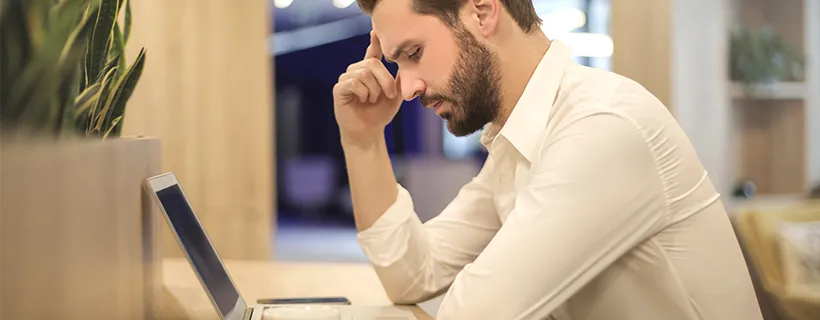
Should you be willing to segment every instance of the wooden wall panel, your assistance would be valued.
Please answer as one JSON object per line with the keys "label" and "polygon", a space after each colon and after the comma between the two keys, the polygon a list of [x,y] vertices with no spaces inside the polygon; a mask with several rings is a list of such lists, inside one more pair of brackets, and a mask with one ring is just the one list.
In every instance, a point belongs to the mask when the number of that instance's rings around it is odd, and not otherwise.
{"label": "wooden wall panel", "polygon": [[741,118],[739,130],[742,163],[741,178],[750,179],[756,183],[760,194],[797,194],[805,191],[805,118],[802,100],[737,100],[738,113]]}
{"label": "wooden wall panel", "polygon": [[637,81],[660,99],[667,107],[671,108],[671,57],[671,0],[655,0],[651,1],[629,0],[611,0],[612,11],[611,30],[614,44],[613,63],[613,71]]}
{"label": "wooden wall panel", "polygon": [[[807,178],[807,139],[806,108],[807,104],[805,99],[782,100],[766,99],[745,99],[735,99],[735,112],[739,119],[736,125],[737,137],[741,146],[738,159],[738,178],[752,179],[758,186],[758,191],[762,194],[798,194],[806,192]],[[805,50],[804,0],[734,0],[735,26],[756,27],[772,27],[778,35],[801,50]]]}
{"label": "wooden wall panel", "polygon": [[[272,15],[269,1],[163,0],[133,0],[133,32],[127,50],[129,59],[135,57],[140,47],[146,47],[147,57],[145,71],[128,107],[123,134],[158,136],[163,142],[163,170],[175,172],[190,198],[196,211],[223,258],[246,259],[267,259],[271,257],[274,226],[274,120],[272,59],[268,53],[267,43]],[[180,251],[173,239],[165,238],[168,255],[178,255]]]}

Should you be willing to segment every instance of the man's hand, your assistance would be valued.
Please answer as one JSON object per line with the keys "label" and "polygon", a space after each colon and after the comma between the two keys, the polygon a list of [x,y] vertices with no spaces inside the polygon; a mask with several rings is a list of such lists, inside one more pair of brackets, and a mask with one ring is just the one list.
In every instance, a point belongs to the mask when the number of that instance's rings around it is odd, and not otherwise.
{"label": "man's hand", "polygon": [[373,31],[370,32],[371,42],[367,49],[363,60],[350,65],[345,73],[341,75],[333,90],[335,116],[343,138],[355,141],[359,140],[370,139],[383,134],[384,129],[395,116],[402,101],[400,92],[400,79],[394,79],[381,60],[383,54],[378,39]]}
{"label": "man's hand", "polygon": [[397,198],[396,181],[386,146],[384,129],[395,116],[402,102],[399,79],[394,79],[381,61],[382,53],[379,41],[374,32],[370,32],[371,42],[362,61],[350,65],[345,73],[341,75],[333,90],[335,115],[339,127],[351,191],[355,220],[358,230],[367,229],[378,219]]}

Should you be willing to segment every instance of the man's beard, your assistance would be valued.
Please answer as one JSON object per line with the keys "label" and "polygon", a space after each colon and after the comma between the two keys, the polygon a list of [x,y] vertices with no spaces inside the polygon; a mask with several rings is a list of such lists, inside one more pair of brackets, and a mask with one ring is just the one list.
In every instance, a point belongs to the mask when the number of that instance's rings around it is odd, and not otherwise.
{"label": "man's beard", "polygon": [[487,123],[496,120],[500,111],[501,99],[499,86],[501,78],[497,58],[493,52],[478,41],[461,23],[453,28],[453,36],[457,39],[460,49],[459,57],[451,76],[447,90],[441,93],[423,94],[420,99],[423,105],[429,106],[438,101],[449,102],[452,106],[450,111],[439,115],[447,121],[448,130],[456,136],[466,136],[476,132],[484,127]]}

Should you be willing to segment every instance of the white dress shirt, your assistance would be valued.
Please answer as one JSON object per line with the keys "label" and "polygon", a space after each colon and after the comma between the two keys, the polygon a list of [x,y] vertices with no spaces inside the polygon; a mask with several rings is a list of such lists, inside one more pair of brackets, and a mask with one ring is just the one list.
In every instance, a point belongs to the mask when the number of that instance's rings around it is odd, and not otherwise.
{"label": "white dress shirt", "polygon": [[379,275],[389,297],[396,303],[410,303],[429,298],[446,291],[437,319],[494,320],[534,319],[669,320],[673,319],[754,320],[762,319],[747,267],[722,202],[687,137],[664,105],[637,83],[613,73],[573,64],[568,47],[556,40],[543,57],[506,123],[500,128],[488,124],[481,140],[490,153],[479,174],[461,189],[457,196],[438,216],[423,224],[415,213],[411,196],[400,186],[397,200],[371,227],[359,233],[359,242]]}

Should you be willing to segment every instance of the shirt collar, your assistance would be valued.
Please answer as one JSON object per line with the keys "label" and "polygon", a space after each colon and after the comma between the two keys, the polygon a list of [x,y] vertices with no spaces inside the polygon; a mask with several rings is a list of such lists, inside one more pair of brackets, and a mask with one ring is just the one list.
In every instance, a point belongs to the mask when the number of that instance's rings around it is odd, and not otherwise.
{"label": "shirt collar", "polygon": [[532,162],[538,137],[546,126],[553,103],[565,70],[571,60],[571,49],[559,41],[553,41],[548,50],[542,58],[536,68],[522,94],[503,127],[499,129],[492,123],[487,125],[479,140],[489,151],[500,135],[510,142],[528,161]]}

